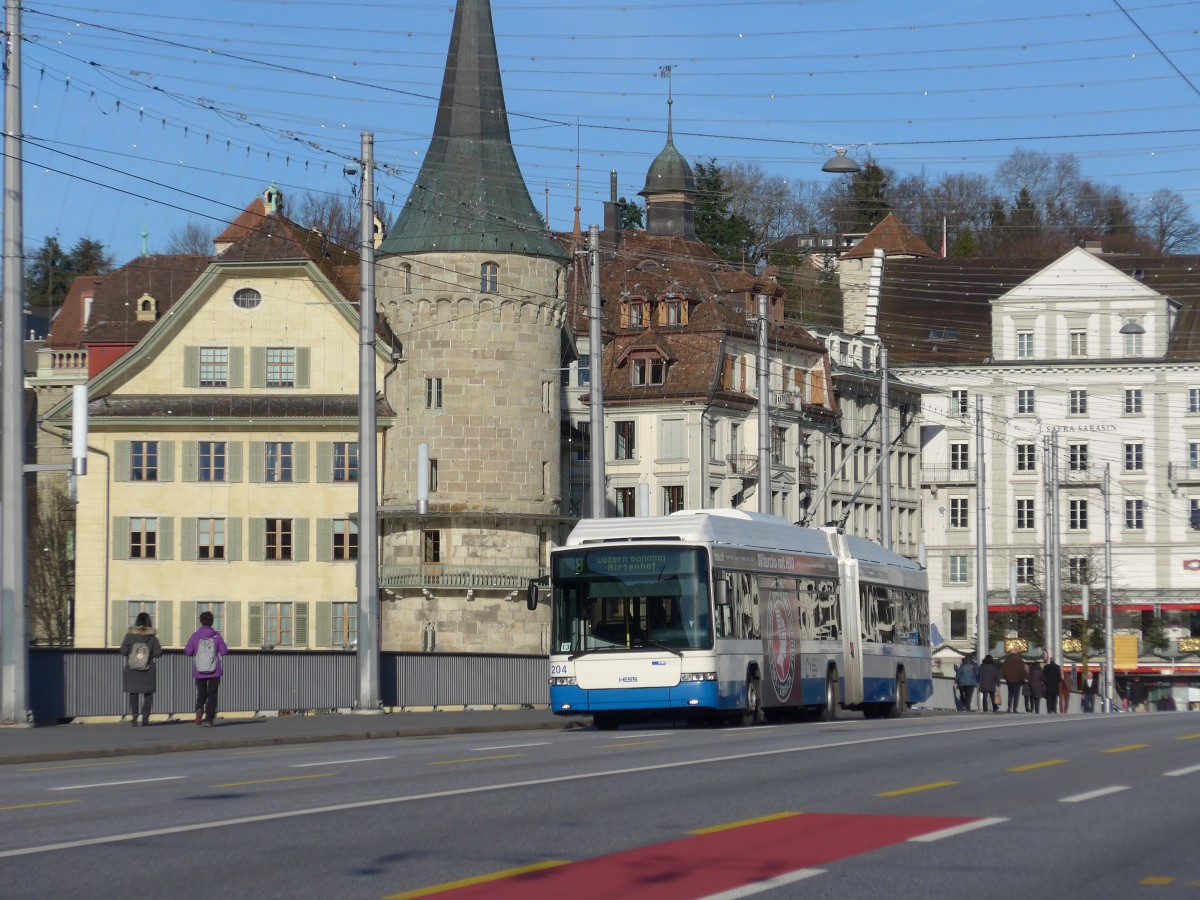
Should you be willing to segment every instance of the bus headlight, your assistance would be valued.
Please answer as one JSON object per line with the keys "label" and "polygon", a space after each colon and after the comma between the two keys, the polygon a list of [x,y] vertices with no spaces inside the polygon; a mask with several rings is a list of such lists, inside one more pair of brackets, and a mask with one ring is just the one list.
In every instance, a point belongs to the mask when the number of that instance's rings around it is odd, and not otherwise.
{"label": "bus headlight", "polygon": [[574,686],[578,683],[576,677],[572,676],[553,676],[549,678],[549,684],[551,687],[558,686]]}
{"label": "bus headlight", "polygon": [[696,682],[717,681],[717,672],[688,673],[681,674],[680,679],[681,682]]}

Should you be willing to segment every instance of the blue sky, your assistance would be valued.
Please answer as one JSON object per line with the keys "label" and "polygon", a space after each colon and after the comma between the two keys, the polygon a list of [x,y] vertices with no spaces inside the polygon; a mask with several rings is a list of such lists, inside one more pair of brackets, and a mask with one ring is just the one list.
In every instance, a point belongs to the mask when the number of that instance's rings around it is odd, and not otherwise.
{"label": "blue sky", "polygon": [[[854,147],[901,172],[992,171],[1016,147],[1078,154],[1086,177],[1121,187],[1136,198],[1171,186],[1200,208],[1200,2],[1085,0],[914,3],[903,0],[592,0],[492,0],[514,143],[530,193],[556,229],[571,228],[578,143],[584,226],[601,220],[612,168],[624,195],[635,195],[665,138],[667,84],[659,67],[672,64],[676,144],[688,159],[749,160],[791,180],[816,180],[831,145]],[[188,221],[227,221],[273,181],[285,192],[349,192],[353,184],[342,171],[358,155],[362,130],[376,134],[377,197],[395,210],[406,198],[431,134],[453,15],[453,2],[334,2],[330,0],[206,0],[205,4],[108,0],[102,5],[30,1],[23,14],[26,246],[54,233],[66,247],[82,236],[101,240],[121,262],[141,252],[143,229],[152,253]]]}

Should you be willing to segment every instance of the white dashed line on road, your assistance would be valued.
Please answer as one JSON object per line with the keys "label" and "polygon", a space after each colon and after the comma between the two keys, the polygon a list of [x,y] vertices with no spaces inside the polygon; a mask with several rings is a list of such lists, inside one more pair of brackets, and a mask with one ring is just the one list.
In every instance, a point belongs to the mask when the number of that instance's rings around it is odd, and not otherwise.
{"label": "white dashed line on road", "polygon": [[1066,803],[1079,803],[1131,789],[1127,786],[1112,786],[1064,798],[1060,798],[1059,802]]}

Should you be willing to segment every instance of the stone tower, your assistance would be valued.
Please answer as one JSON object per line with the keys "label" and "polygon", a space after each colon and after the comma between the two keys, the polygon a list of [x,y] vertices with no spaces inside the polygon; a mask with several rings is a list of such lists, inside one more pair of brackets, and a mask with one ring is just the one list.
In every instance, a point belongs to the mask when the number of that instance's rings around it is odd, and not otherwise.
{"label": "stone tower", "polygon": [[[402,346],[403,357],[385,383],[386,397],[396,412],[396,424],[386,437],[383,473],[381,586],[384,590],[382,637],[386,649],[482,652],[546,652],[545,610],[528,613],[523,600],[529,579],[544,574],[549,546],[561,523],[559,369],[562,365],[565,321],[564,274],[569,258],[540,220],[521,174],[511,143],[489,0],[458,0],[434,135],[411,194],[377,255],[377,300]],[[417,510],[418,445],[428,444],[430,488],[428,510]]]}

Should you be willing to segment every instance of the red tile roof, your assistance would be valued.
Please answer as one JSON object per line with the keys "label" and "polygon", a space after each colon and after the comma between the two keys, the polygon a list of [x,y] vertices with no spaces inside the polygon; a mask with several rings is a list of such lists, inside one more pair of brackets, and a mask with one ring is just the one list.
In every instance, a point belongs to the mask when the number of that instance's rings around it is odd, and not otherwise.
{"label": "red tile roof", "polygon": [[853,248],[840,256],[845,259],[868,258],[873,257],[875,249],[883,249],[888,256],[905,256],[927,258],[939,255],[893,214],[890,213]]}

